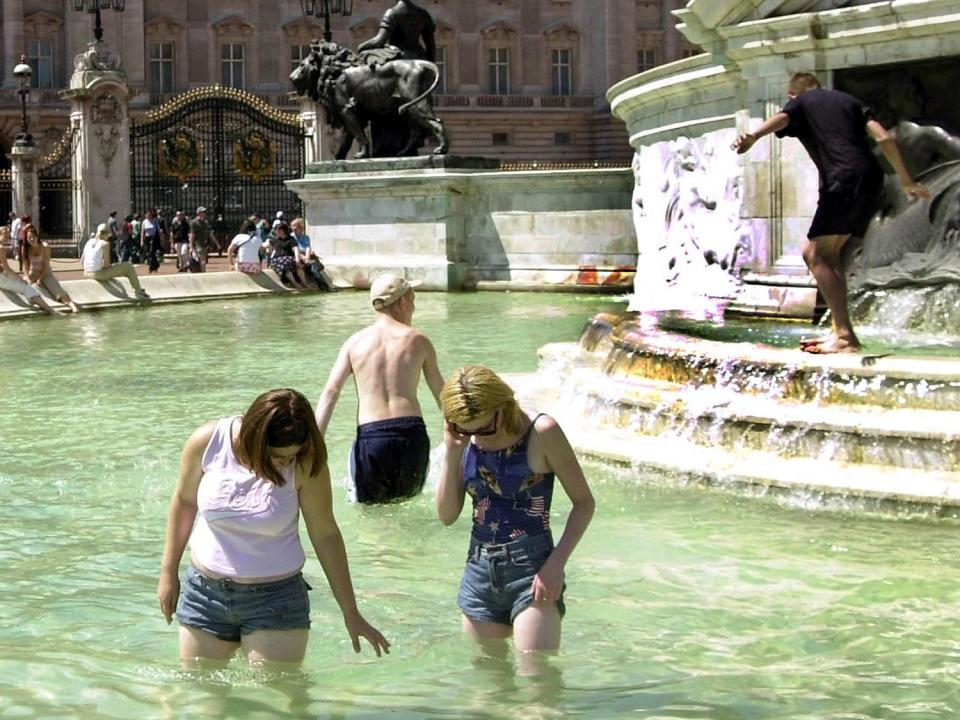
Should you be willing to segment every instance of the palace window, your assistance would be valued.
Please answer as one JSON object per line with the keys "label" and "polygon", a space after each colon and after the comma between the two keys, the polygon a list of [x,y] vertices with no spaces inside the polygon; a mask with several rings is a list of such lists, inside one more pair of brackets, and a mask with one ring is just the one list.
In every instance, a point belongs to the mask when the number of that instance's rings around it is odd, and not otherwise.
{"label": "palace window", "polygon": [[27,45],[27,63],[33,71],[31,83],[33,88],[52,88],[54,84],[53,79],[53,41],[46,39],[28,40]]}
{"label": "palace window", "polygon": [[659,57],[659,52],[658,48],[652,47],[638,49],[637,58],[637,72],[643,72],[651,69],[660,64]]}
{"label": "palace window", "polygon": [[503,47],[489,48],[488,53],[489,81],[489,93],[497,95],[505,95],[510,93],[510,52],[509,48]]}
{"label": "palace window", "polygon": [[439,76],[437,86],[435,90],[436,94],[446,94],[447,90],[447,70],[448,66],[447,59],[447,47],[436,47],[435,52],[435,58],[434,62],[437,67]]}
{"label": "palace window", "polygon": [[292,73],[300,64],[302,60],[309,56],[311,49],[309,45],[305,44],[295,44],[290,46],[290,72]]}
{"label": "palace window", "polygon": [[572,51],[569,49],[552,49],[551,57],[552,95],[570,95],[572,91]]}
{"label": "palace window", "polygon": [[151,92],[159,94],[170,93],[174,92],[174,45],[171,41],[161,43],[155,43],[150,46],[150,66]]}
{"label": "palace window", "polygon": [[222,85],[226,87],[238,89],[244,89],[245,85],[244,60],[244,45],[239,43],[226,43],[221,46],[221,57]]}

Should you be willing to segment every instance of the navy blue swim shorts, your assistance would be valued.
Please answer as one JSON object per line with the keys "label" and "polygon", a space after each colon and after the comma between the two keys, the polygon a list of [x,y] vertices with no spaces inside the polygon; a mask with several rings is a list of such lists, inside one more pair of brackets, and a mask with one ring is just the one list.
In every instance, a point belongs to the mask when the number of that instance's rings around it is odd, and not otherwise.
{"label": "navy blue swim shorts", "polygon": [[429,467],[430,443],[425,424],[421,417],[401,417],[359,425],[351,454],[350,469],[357,501],[363,503],[387,503],[407,499],[421,493]]}

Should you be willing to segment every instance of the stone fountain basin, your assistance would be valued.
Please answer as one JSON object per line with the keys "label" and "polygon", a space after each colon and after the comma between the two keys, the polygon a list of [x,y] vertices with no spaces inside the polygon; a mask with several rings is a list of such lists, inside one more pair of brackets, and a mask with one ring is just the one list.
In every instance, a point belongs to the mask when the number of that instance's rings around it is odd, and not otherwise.
{"label": "stone fountain basin", "polygon": [[514,378],[522,402],[555,415],[580,453],[661,472],[672,478],[750,488],[869,499],[898,505],[917,503],[952,514],[960,505],[960,360],[921,357],[819,356],[752,343],[723,343],[666,332],[643,332],[628,320],[607,317],[593,320],[581,343],[552,344],[542,348],[538,373]]}

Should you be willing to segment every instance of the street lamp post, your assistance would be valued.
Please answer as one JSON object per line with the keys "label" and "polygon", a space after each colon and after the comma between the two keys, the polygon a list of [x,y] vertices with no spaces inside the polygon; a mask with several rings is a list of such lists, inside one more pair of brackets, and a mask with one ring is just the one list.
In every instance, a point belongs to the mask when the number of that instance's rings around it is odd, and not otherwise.
{"label": "street lamp post", "polygon": [[20,147],[32,147],[34,144],[29,129],[29,125],[26,110],[26,100],[30,91],[33,71],[30,65],[26,63],[26,55],[21,55],[19,64],[15,66],[13,72],[18,81],[19,85],[18,93],[21,99],[21,127],[19,132],[14,141],[14,145]]}
{"label": "street lamp post", "polygon": [[304,15],[311,16],[323,17],[324,21],[324,32],[323,39],[329,42],[332,37],[330,22],[331,15],[339,15],[348,16],[352,14],[353,4],[353,0],[300,0],[301,9]]}
{"label": "street lamp post", "polygon": [[101,19],[101,9],[105,10],[112,9],[118,12],[123,12],[125,8],[125,4],[126,0],[72,0],[72,5],[74,10],[80,12],[85,10],[90,13],[95,15],[95,22],[94,37],[97,42],[101,42],[103,34]]}

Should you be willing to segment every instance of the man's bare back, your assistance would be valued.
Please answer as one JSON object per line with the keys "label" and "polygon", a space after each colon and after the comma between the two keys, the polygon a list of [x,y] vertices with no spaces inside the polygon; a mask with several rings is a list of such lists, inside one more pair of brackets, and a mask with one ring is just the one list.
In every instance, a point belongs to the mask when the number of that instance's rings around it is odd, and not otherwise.
{"label": "man's bare back", "polygon": [[443,384],[434,347],[425,334],[411,326],[415,305],[415,294],[411,287],[403,296],[378,311],[372,324],[351,336],[342,346],[317,407],[317,417],[321,433],[325,432],[339,395],[349,376],[353,374],[358,396],[358,425],[399,417],[422,417],[422,410],[416,395],[422,372],[439,408],[439,394]]}
{"label": "man's bare back", "polygon": [[351,476],[357,501],[372,503],[395,502],[421,493],[429,466],[430,444],[417,394],[420,377],[423,373],[439,409],[439,396],[443,383],[434,347],[425,334],[411,326],[415,305],[415,293],[411,284],[403,278],[386,274],[375,279],[371,285],[371,300],[377,316],[371,325],[355,333],[341,347],[317,407],[317,420],[321,433],[325,433],[340,393],[349,377],[353,375],[358,397],[357,434],[350,457]]}
{"label": "man's bare back", "polygon": [[436,362],[432,344],[423,333],[386,315],[381,315],[374,324],[354,334],[345,345],[358,393],[358,424],[405,416],[423,416],[417,396],[420,377],[430,359]]}

